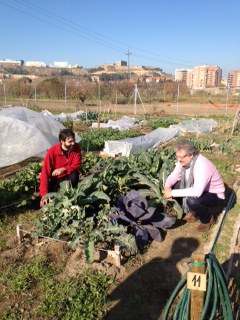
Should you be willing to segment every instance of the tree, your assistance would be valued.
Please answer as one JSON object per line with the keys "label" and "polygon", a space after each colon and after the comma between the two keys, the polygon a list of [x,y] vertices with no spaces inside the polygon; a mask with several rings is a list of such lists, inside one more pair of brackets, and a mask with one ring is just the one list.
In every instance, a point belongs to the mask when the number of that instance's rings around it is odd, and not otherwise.
{"label": "tree", "polygon": [[38,90],[39,94],[48,98],[53,98],[62,99],[64,96],[64,88],[65,86],[63,80],[59,80],[58,78],[50,78],[52,79],[47,79],[42,81],[38,86]]}
{"label": "tree", "polygon": [[12,83],[9,89],[9,93],[15,97],[20,98],[18,97],[30,98],[32,94],[33,90],[32,89],[32,79],[31,79],[27,77],[24,77],[19,79],[16,81],[12,82]]}
{"label": "tree", "polygon": [[127,81],[123,81],[125,82],[120,82],[116,83],[116,87],[120,93],[124,96],[126,100],[129,99],[132,94],[134,90],[134,84],[131,83]]}
{"label": "tree", "polygon": [[93,91],[93,85],[91,82],[87,81],[80,81],[76,83],[78,84],[73,84],[69,85],[68,90],[71,98],[75,100],[80,100],[84,105],[85,100],[91,96]]}

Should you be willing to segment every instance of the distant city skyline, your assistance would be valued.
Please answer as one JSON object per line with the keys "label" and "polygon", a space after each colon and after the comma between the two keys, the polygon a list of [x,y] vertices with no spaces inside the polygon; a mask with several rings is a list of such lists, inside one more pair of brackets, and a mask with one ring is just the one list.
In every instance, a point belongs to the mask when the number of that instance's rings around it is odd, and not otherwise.
{"label": "distant city skyline", "polygon": [[30,61],[42,61],[49,65],[54,61],[66,61],[72,65],[78,64],[86,68],[90,68],[120,60],[128,61],[130,65],[143,65],[161,68],[166,73],[174,74],[175,69],[185,68],[190,69],[197,65],[210,65],[219,66],[223,71],[223,77],[226,77],[229,72],[240,69],[240,44],[238,40],[240,25],[239,13],[240,9],[240,0],[212,0],[192,1],[188,0],[180,1],[152,0],[148,2],[141,0],[102,1],[90,0],[86,1],[72,0],[67,2],[63,0],[40,1],[34,0],[0,0],[0,27],[2,31],[0,35],[1,46],[0,53],[0,59],[8,59]]}

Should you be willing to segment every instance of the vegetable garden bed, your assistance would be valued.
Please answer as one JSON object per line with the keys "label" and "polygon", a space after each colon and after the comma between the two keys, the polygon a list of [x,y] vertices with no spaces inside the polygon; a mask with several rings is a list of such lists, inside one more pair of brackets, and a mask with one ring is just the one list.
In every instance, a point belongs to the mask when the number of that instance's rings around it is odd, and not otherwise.
{"label": "vegetable garden bed", "polygon": [[[161,319],[161,314],[168,298],[183,274],[187,270],[190,257],[193,252],[201,251],[209,243],[214,232],[214,226],[208,233],[196,234],[196,225],[183,225],[180,220],[170,228],[160,230],[163,242],[149,241],[148,245],[138,247],[138,254],[131,252],[131,245],[134,239],[134,234],[129,233],[127,238],[123,239],[118,234],[126,230],[126,226],[119,226],[109,224],[108,216],[119,197],[133,189],[149,200],[149,206],[176,217],[177,213],[171,203],[167,204],[162,197],[162,189],[163,181],[173,165],[172,152],[159,151],[147,153],[128,159],[123,158],[113,159],[101,159],[92,153],[84,154],[84,160],[79,188],[75,191],[63,184],[60,194],[51,194],[52,202],[41,211],[29,209],[33,205],[29,202],[24,208],[2,210],[0,224],[0,288],[0,314],[2,319],[127,319]],[[229,195],[236,176],[234,169],[239,151],[233,148],[235,139],[221,141],[218,135],[213,134],[208,139],[226,144],[224,148],[212,147],[211,150],[205,136],[198,138],[198,145],[214,162],[224,177]],[[239,203],[230,212],[223,229],[216,251],[217,256],[222,264],[226,266],[229,258],[230,236],[233,232],[235,222],[239,217]],[[108,261],[99,259],[91,253],[93,246],[104,250],[113,250],[118,243],[124,248],[125,262],[120,268]],[[16,227],[19,223],[36,230],[35,235],[43,235],[73,243],[73,250],[64,242],[54,242],[47,238],[40,241],[25,234],[23,243],[17,244]],[[13,191],[14,199],[19,191],[21,201],[28,191],[24,188]],[[8,185],[9,190],[14,189],[16,179]],[[40,168],[36,168],[33,180],[37,177]],[[90,259],[91,264],[86,263],[86,257]],[[36,189],[28,186],[31,192]],[[113,229],[113,234],[109,230],[110,225]],[[6,185],[0,190],[7,190]],[[239,288],[238,281],[234,288]],[[230,154],[224,154],[226,149]],[[33,178],[28,177],[28,183]],[[93,306],[92,301],[97,302]]]}

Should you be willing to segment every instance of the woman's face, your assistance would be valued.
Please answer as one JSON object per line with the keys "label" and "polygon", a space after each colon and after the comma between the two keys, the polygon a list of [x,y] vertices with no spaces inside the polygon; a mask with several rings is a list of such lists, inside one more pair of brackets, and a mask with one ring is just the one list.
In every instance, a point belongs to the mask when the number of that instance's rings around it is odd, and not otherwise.
{"label": "woman's face", "polygon": [[193,155],[188,155],[184,149],[181,149],[176,151],[176,158],[179,163],[183,166],[188,166],[192,160],[193,159]]}

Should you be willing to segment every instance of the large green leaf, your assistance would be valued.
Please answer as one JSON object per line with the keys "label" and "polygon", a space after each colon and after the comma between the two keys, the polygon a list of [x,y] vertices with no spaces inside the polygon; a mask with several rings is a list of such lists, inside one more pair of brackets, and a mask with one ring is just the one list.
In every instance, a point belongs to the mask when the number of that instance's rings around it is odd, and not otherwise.
{"label": "large green leaf", "polygon": [[92,193],[84,200],[83,198],[83,203],[94,203],[96,201],[101,200],[99,199],[103,200],[107,200],[105,201],[110,202],[110,200],[111,200],[107,194],[102,191],[96,191]]}
{"label": "large green leaf", "polygon": [[142,174],[139,173],[135,173],[134,176],[135,177],[139,179],[140,183],[141,183],[151,188],[155,193],[156,197],[160,197],[161,196],[161,192],[158,185],[154,183],[147,177]]}
{"label": "large green leaf", "polygon": [[145,198],[147,197],[156,198],[156,193],[153,191],[149,189],[139,189],[138,191],[141,196]]}
{"label": "large green leaf", "polygon": [[138,158],[138,161],[150,166],[152,163],[152,159],[150,153],[146,152],[144,152],[140,154]]}
{"label": "large green leaf", "polygon": [[87,176],[82,179],[78,184],[78,188],[79,190],[83,190],[84,192],[84,190],[89,188],[91,186],[94,175],[95,174],[91,174]]}
{"label": "large green leaf", "polygon": [[183,212],[182,208],[179,203],[175,200],[174,199],[173,209],[176,211],[178,219],[181,219],[183,214]]}
{"label": "large green leaf", "polygon": [[94,255],[95,251],[94,246],[94,241],[92,240],[88,240],[84,242],[84,250],[87,262],[89,263],[93,263],[94,261]]}

